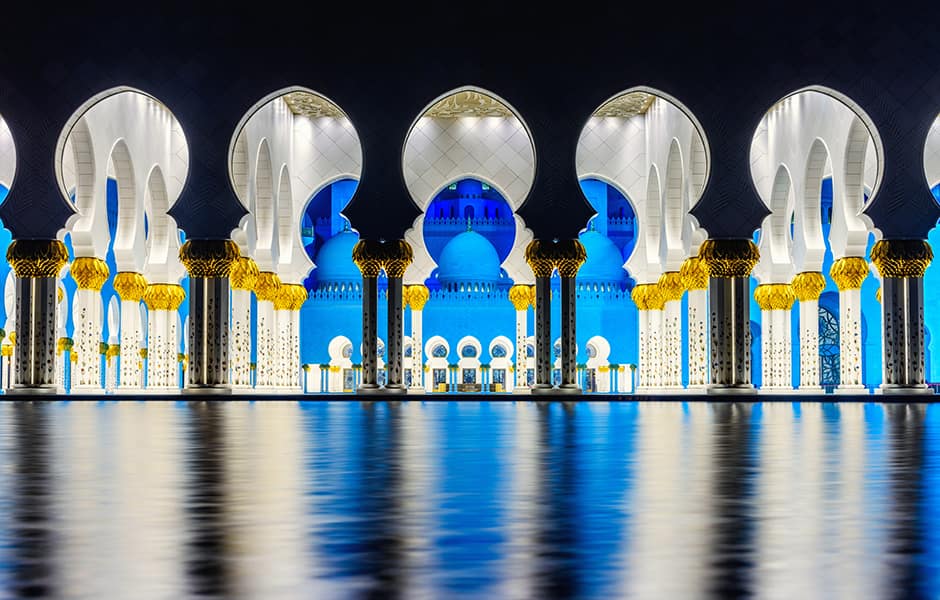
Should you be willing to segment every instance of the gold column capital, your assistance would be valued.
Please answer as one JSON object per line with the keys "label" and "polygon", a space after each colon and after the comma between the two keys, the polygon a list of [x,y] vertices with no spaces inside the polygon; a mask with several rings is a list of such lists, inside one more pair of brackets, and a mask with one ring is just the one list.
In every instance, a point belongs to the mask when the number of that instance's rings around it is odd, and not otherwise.
{"label": "gold column capital", "polygon": [[279,288],[281,287],[281,283],[280,279],[276,273],[268,271],[260,271],[254,286],[254,290],[258,301],[266,301],[273,302],[276,300]]}
{"label": "gold column capital", "polygon": [[124,271],[116,274],[112,285],[122,301],[140,302],[147,288],[147,282],[143,275],[139,273]]}
{"label": "gold column capital", "polygon": [[185,292],[181,285],[175,284],[164,284],[149,284],[144,293],[142,299],[145,303],[150,311],[158,310],[171,311],[177,310],[185,298]]}
{"label": "gold column capital", "polygon": [[102,287],[109,277],[109,269],[107,264],[104,260],[94,257],[78,257],[73,262],[70,269],[70,272],[77,285],[78,289],[85,289],[89,290],[100,291]]}
{"label": "gold column capital", "polygon": [[672,271],[666,271],[660,278],[657,284],[665,302],[672,301],[677,301],[681,300],[685,290],[680,272]]}
{"label": "gold column capital", "polygon": [[876,290],[875,295],[876,299],[880,304],[882,301],[882,296],[881,287],[880,287]]}
{"label": "gold column capital", "polygon": [[528,286],[524,285],[514,285],[509,289],[508,296],[516,311],[526,311],[531,301],[531,294]]}
{"label": "gold column capital", "polygon": [[840,291],[852,289],[860,289],[863,282],[869,273],[869,264],[863,257],[845,257],[839,259],[834,262],[830,270],[830,275]]}
{"label": "gold column capital", "polygon": [[826,285],[825,276],[820,272],[807,271],[797,274],[791,282],[791,288],[797,300],[802,301],[818,301],[819,298]]}
{"label": "gold column capital", "polygon": [[412,310],[422,311],[429,298],[430,294],[428,288],[422,284],[410,286],[409,285],[408,300]]}
{"label": "gold column capital", "polygon": [[357,265],[364,278],[377,278],[382,269],[385,255],[381,243],[375,240],[368,240],[360,239],[353,248],[352,253],[353,262]]}
{"label": "gold column capital", "polygon": [[665,299],[659,287],[658,283],[655,284],[637,284],[633,289],[631,293],[631,297],[639,310],[664,310]]}
{"label": "gold column capital", "polygon": [[409,243],[403,240],[395,240],[380,245],[382,257],[382,266],[388,278],[402,278],[408,266],[413,262],[413,251]]}
{"label": "gold column capital", "polygon": [[890,240],[881,240],[875,243],[871,251],[871,260],[875,265],[881,277],[902,278],[923,277],[926,269],[932,261],[933,255],[930,245],[924,240],[894,239]]}
{"label": "gold column capital", "polygon": [[525,259],[536,277],[551,277],[555,267],[554,254],[550,242],[535,239],[528,244],[525,251]]}
{"label": "gold column capital", "polygon": [[586,251],[582,243],[577,239],[562,240],[554,244],[553,249],[554,263],[561,277],[570,278],[576,277],[578,271],[587,258]]}
{"label": "gold column capital", "polygon": [[112,344],[107,347],[105,354],[106,359],[110,360],[112,358],[120,356],[120,344]]}
{"label": "gold column capital", "polygon": [[13,269],[16,277],[21,278],[34,278],[57,277],[62,268],[68,261],[68,253],[64,244],[58,240],[49,240],[19,239],[12,241],[8,248],[6,256],[8,262]]}
{"label": "gold column capital", "polygon": [[254,289],[260,273],[257,263],[251,257],[240,256],[232,266],[229,276],[231,289],[236,290],[245,290],[250,291]]}
{"label": "gold column capital", "polygon": [[791,284],[773,283],[771,284],[764,284],[757,286],[754,293],[754,297],[761,310],[790,310],[796,298],[790,285]]}
{"label": "gold column capital", "polygon": [[760,256],[758,247],[749,239],[707,239],[701,246],[699,252],[699,258],[705,261],[710,277],[723,278],[744,278],[749,277],[752,270],[759,260]]}
{"label": "gold column capital", "polygon": [[308,293],[305,287],[299,284],[282,284],[277,291],[274,301],[274,306],[275,310],[284,310],[295,311],[299,310],[307,299]]}
{"label": "gold column capital", "polygon": [[689,290],[701,290],[708,289],[709,277],[707,263],[696,255],[685,260],[682,265],[679,272],[683,286]]}
{"label": "gold column capital", "polygon": [[179,251],[179,259],[186,268],[190,277],[215,278],[227,278],[239,257],[239,250],[237,244],[229,239],[193,239],[185,242]]}

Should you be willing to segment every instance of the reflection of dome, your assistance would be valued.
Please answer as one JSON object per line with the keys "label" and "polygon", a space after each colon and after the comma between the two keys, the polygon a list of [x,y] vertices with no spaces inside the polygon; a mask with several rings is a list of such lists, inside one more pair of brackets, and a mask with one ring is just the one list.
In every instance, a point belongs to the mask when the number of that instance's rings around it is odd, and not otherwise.
{"label": "reflection of dome", "polygon": [[352,260],[352,251],[359,239],[358,233],[346,230],[338,233],[328,240],[324,244],[317,253],[315,263],[317,267],[315,272],[318,282],[361,282],[361,274],[358,268]]}
{"label": "reflection of dome", "polygon": [[445,283],[460,282],[496,282],[500,274],[500,260],[494,247],[485,237],[473,231],[468,230],[456,236],[445,245],[440,255],[438,271],[438,277],[440,281]]}
{"label": "reflection of dome", "polygon": [[587,258],[576,275],[579,281],[590,282],[621,283],[626,275],[622,267],[623,261],[620,250],[611,240],[599,232],[592,230],[580,234],[580,240],[586,251]]}

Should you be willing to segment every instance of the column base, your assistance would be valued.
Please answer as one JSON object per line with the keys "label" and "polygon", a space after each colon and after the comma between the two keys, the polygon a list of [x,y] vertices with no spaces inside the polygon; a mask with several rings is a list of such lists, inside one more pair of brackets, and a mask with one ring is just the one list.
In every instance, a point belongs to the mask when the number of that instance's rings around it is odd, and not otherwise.
{"label": "column base", "polygon": [[778,387],[763,387],[758,390],[758,394],[763,395],[788,394],[793,393],[794,389],[790,386],[782,386]]}
{"label": "column base", "polygon": [[205,386],[188,386],[183,388],[181,392],[184,395],[231,395],[232,391],[231,387],[227,385],[207,385]]}
{"label": "column base", "polygon": [[405,395],[407,392],[407,388],[402,384],[389,384],[384,387],[384,392],[390,395]]}
{"label": "column base", "polygon": [[555,389],[555,393],[565,395],[583,394],[583,391],[581,387],[574,383],[570,383],[566,384],[561,384]]}
{"label": "column base", "polygon": [[878,395],[934,395],[934,389],[924,384],[906,386],[894,384],[883,384],[874,390],[874,393]]}
{"label": "column base", "polygon": [[720,384],[709,384],[706,388],[706,394],[711,395],[757,395],[757,390],[752,384],[748,383],[746,384],[736,384],[732,385]]}
{"label": "column base", "polygon": [[795,389],[791,392],[795,394],[810,395],[820,395],[825,394],[825,390],[820,386],[801,386]]}
{"label": "column base", "polygon": [[554,393],[556,388],[550,385],[546,384],[536,384],[530,388],[531,395],[550,395]]}
{"label": "column base", "polygon": [[687,393],[687,389],[680,386],[666,386],[658,389],[658,393],[669,395],[675,395]]}
{"label": "column base", "polygon": [[531,389],[527,386],[518,386],[513,388],[512,394],[517,395],[531,395]]}
{"label": "column base", "polygon": [[836,395],[868,395],[870,394],[867,388],[861,385],[848,385],[844,386],[840,385],[834,389],[833,393]]}
{"label": "column base", "polygon": [[105,394],[105,389],[101,387],[93,386],[74,386],[70,389],[72,394],[83,395],[101,395]]}
{"label": "column base", "polygon": [[355,392],[358,394],[367,395],[371,395],[382,394],[385,390],[381,387],[376,384],[360,384]]}
{"label": "column base", "polygon": [[6,388],[5,393],[7,395],[20,396],[42,396],[55,395],[59,393],[59,391],[56,385],[52,384],[51,385],[37,386],[15,386],[11,388]]}
{"label": "column base", "polygon": [[113,395],[134,395],[146,393],[145,392],[144,388],[136,387],[121,387],[119,386],[113,390]]}
{"label": "column base", "polygon": [[407,395],[423,395],[427,393],[424,387],[416,386],[411,387],[407,388]]}

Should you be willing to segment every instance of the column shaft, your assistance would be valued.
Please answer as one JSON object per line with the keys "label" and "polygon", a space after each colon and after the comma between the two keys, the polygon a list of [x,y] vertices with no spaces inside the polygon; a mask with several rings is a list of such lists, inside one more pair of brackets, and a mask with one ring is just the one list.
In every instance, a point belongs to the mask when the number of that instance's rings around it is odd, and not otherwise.
{"label": "column shaft", "polygon": [[884,329],[884,381],[883,390],[893,392],[895,388],[905,391],[921,388],[926,390],[925,379],[924,298],[923,277],[883,278],[882,304]]}
{"label": "column shaft", "polygon": [[719,392],[739,390],[744,391],[752,391],[751,376],[751,340],[749,310],[749,280],[745,277],[711,277],[709,286],[711,371],[711,385],[709,389]]}
{"label": "column shaft", "polygon": [[123,389],[138,389],[140,380],[140,365],[139,361],[142,336],[140,309],[140,301],[121,300],[120,360],[120,380],[119,387]]}
{"label": "column shaft", "polygon": [[663,314],[663,327],[662,372],[664,388],[676,390],[682,388],[681,315],[681,300],[670,300],[665,303]]}
{"label": "column shaft", "polygon": [[257,303],[257,324],[256,335],[257,339],[256,360],[256,388],[267,388],[276,386],[277,353],[278,343],[276,337],[276,318],[273,301],[259,299]]}
{"label": "column shaft", "polygon": [[688,359],[689,387],[704,387],[708,382],[708,328],[707,324],[708,304],[707,289],[689,289],[688,294]]}
{"label": "column shaft", "polygon": [[[13,376],[13,391],[40,393],[52,393],[56,391],[55,373],[56,329],[55,308],[57,301],[57,277],[17,277],[15,281],[16,341],[14,345]],[[94,353],[95,359],[99,358],[97,346]]]}
{"label": "column shaft", "polygon": [[225,392],[229,391],[229,325],[230,303],[229,278],[225,277],[190,277],[189,357],[187,372],[186,391],[202,391]]}
{"label": "column shaft", "polygon": [[647,311],[648,320],[647,325],[647,349],[650,368],[648,373],[649,381],[648,385],[652,388],[657,389],[663,387],[663,338],[662,334],[663,318],[663,309],[651,309]]}
{"label": "column shaft", "polygon": [[422,330],[423,310],[419,310],[412,308],[411,316],[412,322],[412,376],[411,387],[417,390],[425,390],[422,379],[423,375],[423,334]]}
{"label": "column shaft", "polygon": [[818,300],[801,300],[799,304],[800,334],[800,389],[815,390],[820,389],[819,354],[819,323]]}
{"label": "column shaft", "polygon": [[377,378],[377,277],[363,276],[362,307],[363,312],[362,323],[362,377],[360,388],[368,390],[378,389]]}
{"label": "column shaft", "polygon": [[551,290],[550,277],[536,277],[536,337],[536,381],[535,388],[544,389],[552,387],[552,353],[551,330]]}
{"label": "column shaft", "polygon": [[525,310],[516,310],[516,325],[515,348],[516,352],[514,372],[515,378],[514,391],[517,390],[521,392],[527,389],[527,334],[526,330],[527,322],[527,309]]}
{"label": "column shaft", "polygon": [[649,310],[641,308],[638,312],[639,359],[639,381],[637,387],[645,393],[650,386],[652,366],[650,352],[649,327]]}
{"label": "column shaft", "polygon": [[862,389],[862,354],[861,331],[861,308],[860,289],[844,289],[839,292],[840,313],[839,317],[840,335],[840,380],[839,389]]}
{"label": "column shaft", "polygon": [[232,376],[232,386],[238,388],[251,388],[251,380],[250,366],[251,360],[251,291],[244,289],[232,289],[231,294],[232,309],[231,314],[232,321],[230,345],[230,360]]}
{"label": "column shaft", "polygon": [[562,346],[561,359],[561,383],[560,388],[574,392],[579,392],[581,388],[578,384],[577,361],[576,316],[576,277],[561,276],[561,311],[562,315],[561,328],[561,342]]}
{"label": "column shaft", "polygon": [[403,319],[402,296],[402,277],[388,276],[387,312],[387,328],[386,359],[387,373],[386,390],[392,393],[404,393],[402,365],[403,359]]}
{"label": "column shaft", "polygon": [[102,307],[100,290],[90,289],[78,289],[75,293],[75,300],[73,310],[73,316],[75,328],[75,338],[78,359],[76,377],[73,381],[75,391],[81,393],[93,393],[101,391],[101,366],[100,347],[102,335]]}

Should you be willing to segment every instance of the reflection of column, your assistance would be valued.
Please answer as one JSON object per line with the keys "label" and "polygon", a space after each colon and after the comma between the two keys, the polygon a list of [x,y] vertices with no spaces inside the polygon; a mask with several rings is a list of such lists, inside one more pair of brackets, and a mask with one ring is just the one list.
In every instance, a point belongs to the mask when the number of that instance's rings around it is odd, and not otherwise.
{"label": "reflection of column", "polygon": [[819,352],[819,321],[818,300],[826,284],[824,276],[821,272],[804,272],[795,276],[791,283],[791,288],[799,304],[800,344],[800,381],[799,390],[820,391]]}
{"label": "reflection of column", "polygon": [[388,278],[387,303],[387,340],[386,344],[387,376],[385,388],[387,393],[405,393],[403,382],[402,364],[403,358],[403,317],[402,294],[402,278],[407,268],[413,260],[413,252],[411,246],[403,240],[383,244],[383,267]]}
{"label": "reflection of column", "polygon": [[682,346],[681,323],[681,300],[685,291],[680,272],[672,271],[663,273],[659,280],[658,285],[664,301],[662,336],[662,385],[665,390],[682,390]]}
{"label": "reflection of column", "polygon": [[107,264],[103,259],[91,257],[79,257],[74,260],[70,272],[77,285],[73,314],[74,329],[78,355],[78,371],[73,378],[74,390],[79,393],[102,393],[100,345],[102,340],[102,302],[100,290],[110,274]]}
{"label": "reflection of column", "polygon": [[754,297],[761,310],[762,338],[762,388],[768,390],[792,390],[791,355],[791,310],[795,297],[789,284],[774,283],[759,285],[755,290]]}
{"label": "reflection of column", "polygon": [[871,257],[883,280],[882,306],[883,316],[883,345],[884,383],[880,389],[886,393],[931,392],[925,383],[924,295],[923,276],[933,257],[931,247],[923,240],[881,240],[875,244],[871,252]]}
{"label": "reflection of column", "polygon": [[711,379],[708,393],[754,393],[755,389],[751,383],[749,275],[759,258],[758,247],[749,239],[708,239],[701,245],[699,257],[705,261],[710,277],[709,289],[711,368]]}
{"label": "reflection of column", "polygon": [[15,316],[17,343],[11,338],[15,351],[13,359],[13,389],[8,391],[26,393],[52,393],[56,392],[55,377],[56,324],[57,278],[60,270],[68,262],[68,253],[63,243],[57,240],[14,240],[7,249],[7,261],[13,268],[15,275]]}
{"label": "reflection of column", "polygon": [[531,299],[531,294],[529,286],[523,285],[513,285],[509,291],[509,299],[514,307],[516,315],[516,325],[515,348],[516,352],[515,363],[515,373],[514,393],[528,393],[527,381],[526,346],[526,330],[528,309]]}
{"label": "reflection of column", "polygon": [[274,305],[281,283],[277,274],[269,271],[261,271],[255,285],[255,292],[257,299],[256,360],[256,380],[255,385],[257,389],[274,387],[275,383],[275,374],[277,366],[277,352],[279,344],[276,338],[276,326],[274,310]]}
{"label": "reflection of column", "polygon": [[410,393],[423,394],[425,389],[423,380],[424,368],[423,333],[422,328],[423,322],[423,309],[429,298],[429,289],[423,285],[413,285],[408,288],[407,298],[411,308],[412,366],[412,379]]}
{"label": "reflection of column", "polygon": [[639,335],[639,383],[637,391],[641,393],[646,393],[661,386],[660,332],[664,300],[658,284],[645,283],[636,285],[633,289],[631,296],[638,309]]}
{"label": "reflection of column", "polygon": [[580,393],[582,388],[578,383],[577,374],[576,302],[577,298],[576,276],[579,269],[586,259],[586,252],[580,241],[575,239],[562,241],[556,244],[555,263],[561,278],[561,382],[558,390],[570,393]]}
{"label": "reflection of column", "polygon": [[231,381],[234,388],[251,388],[250,368],[252,344],[251,335],[251,294],[257,282],[259,275],[258,265],[251,258],[241,257],[234,265],[230,274],[231,300],[232,306],[230,348]]}
{"label": "reflection of column", "polygon": [[534,301],[536,323],[535,340],[536,362],[535,369],[536,381],[532,389],[532,393],[543,393],[552,389],[552,362],[551,319],[551,288],[550,280],[554,267],[549,245],[541,240],[533,240],[526,248],[526,260],[532,270],[536,280],[535,303]]}
{"label": "reflection of column", "polygon": [[181,248],[179,254],[180,260],[186,268],[190,279],[190,295],[188,327],[187,356],[185,391],[189,393],[230,393],[229,355],[230,301],[229,276],[239,257],[238,247],[232,240],[222,239],[208,240],[188,240]]}
{"label": "reflection of column", "polygon": [[120,390],[135,390],[140,389],[140,371],[139,356],[142,340],[140,302],[146,290],[147,283],[143,275],[133,272],[118,272],[114,279],[114,287],[121,300],[120,357]]}
{"label": "reflection of column", "polygon": [[181,285],[160,283],[148,285],[142,299],[147,306],[148,312],[147,385],[148,389],[166,390],[179,388],[178,381],[177,310],[185,298],[185,292]]}
{"label": "reflection of column", "polygon": [[688,318],[687,335],[688,357],[688,388],[703,388],[708,382],[708,330],[707,326],[708,300],[707,292],[709,283],[707,268],[705,262],[697,257],[691,257],[684,262],[681,268],[680,273],[683,285],[688,291]]}
{"label": "reflection of column", "polygon": [[380,242],[371,240],[359,240],[353,250],[353,260],[360,270],[363,278],[362,301],[362,379],[358,389],[359,393],[368,393],[380,390],[377,380],[377,279],[382,267],[382,250]]}
{"label": "reflection of column", "polygon": [[299,320],[300,310],[308,296],[306,288],[299,284],[282,284],[279,290],[274,305],[277,324],[279,345],[282,350],[280,369],[281,373],[278,385],[291,391],[296,392],[301,391],[300,382],[300,361]]}
{"label": "reflection of column", "polygon": [[860,289],[864,280],[869,275],[869,266],[866,260],[860,257],[847,257],[835,260],[829,273],[839,290],[840,362],[840,383],[837,390],[863,391],[862,379],[861,340],[861,316]]}

